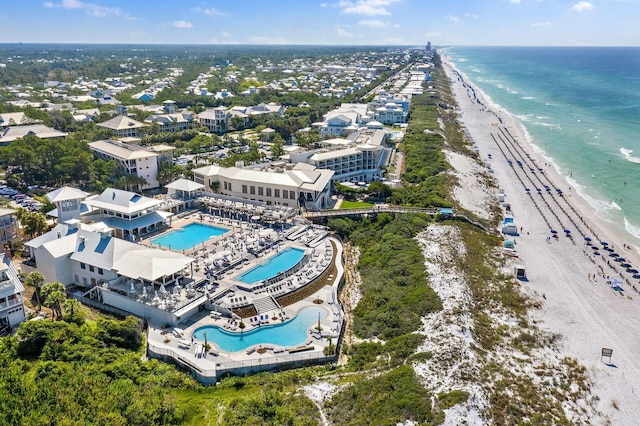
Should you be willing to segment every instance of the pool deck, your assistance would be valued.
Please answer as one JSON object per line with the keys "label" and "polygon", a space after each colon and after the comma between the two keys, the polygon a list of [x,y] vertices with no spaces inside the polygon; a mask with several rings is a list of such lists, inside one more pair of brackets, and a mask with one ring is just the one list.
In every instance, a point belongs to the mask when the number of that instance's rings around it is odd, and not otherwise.
{"label": "pool deck", "polygon": [[[196,222],[227,228],[232,231],[212,238],[185,253],[195,258],[193,279],[197,281],[208,276],[210,283],[205,285],[205,291],[211,302],[206,309],[181,322],[177,328],[164,328],[157,324],[150,324],[148,334],[148,354],[152,356],[176,362],[189,369],[202,383],[215,383],[224,373],[247,374],[259,371],[281,369],[304,364],[334,361],[335,355],[324,355],[325,346],[338,344],[344,319],[342,308],[337,300],[337,289],[344,273],[342,262],[342,248],[340,242],[329,237],[326,230],[310,225],[296,225],[277,230],[255,224],[196,213],[173,221],[172,228]],[[328,313],[321,321],[321,332],[314,331],[312,325],[307,333],[307,340],[296,347],[283,347],[266,343],[235,352],[222,351],[210,340],[211,349],[206,353],[198,340],[192,341],[192,334],[198,328],[209,325],[218,326],[228,331],[240,333],[239,322],[245,322],[244,332],[260,326],[254,319],[268,314],[270,324],[280,323],[294,317],[299,310],[308,306],[322,306]],[[306,253],[302,260],[294,269],[265,282],[248,284],[237,281],[237,277],[289,247],[300,249]],[[275,298],[295,292],[321,277],[325,285],[313,294],[288,306],[279,306]],[[232,310],[254,306],[260,315],[240,318]],[[323,274],[331,265],[336,268],[337,273]],[[226,253],[224,265],[220,253]]]}

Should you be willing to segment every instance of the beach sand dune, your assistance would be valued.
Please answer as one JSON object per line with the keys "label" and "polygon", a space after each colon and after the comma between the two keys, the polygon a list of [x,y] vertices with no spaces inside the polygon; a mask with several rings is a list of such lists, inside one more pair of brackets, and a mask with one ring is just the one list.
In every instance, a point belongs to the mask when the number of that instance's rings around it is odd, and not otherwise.
{"label": "beach sand dune", "polygon": [[[623,242],[597,218],[589,205],[572,191],[564,178],[538,156],[537,152],[527,139],[525,129],[507,113],[489,104],[481,92],[472,85],[444,58],[444,67],[457,99],[460,118],[483,161],[490,162],[492,173],[511,208],[519,235],[512,237],[516,240],[519,259],[526,267],[528,281],[525,286],[530,295],[542,301],[542,308],[533,313],[541,328],[561,335],[559,356],[574,357],[587,368],[594,384],[592,392],[600,398],[597,408],[618,425],[635,425],[640,416],[640,295],[632,286],[639,284],[621,263],[640,266],[640,259],[634,249],[623,248]],[[606,241],[626,262],[619,262],[599,242]],[[609,348],[614,351],[611,359],[601,359],[601,348]],[[478,205],[486,204],[486,194],[478,190]],[[592,239],[588,245],[585,237]]]}

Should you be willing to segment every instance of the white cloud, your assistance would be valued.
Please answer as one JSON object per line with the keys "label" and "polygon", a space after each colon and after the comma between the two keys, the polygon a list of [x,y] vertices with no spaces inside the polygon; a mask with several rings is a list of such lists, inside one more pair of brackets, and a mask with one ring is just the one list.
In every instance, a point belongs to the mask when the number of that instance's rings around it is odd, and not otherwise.
{"label": "white cloud", "polygon": [[362,20],[358,22],[360,25],[373,27],[380,28],[388,27],[390,24],[387,22],[383,22],[379,20]]}
{"label": "white cloud", "polygon": [[521,2],[521,0],[510,0],[510,2],[516,4],[520,4]]}
{"label": "white cloud", "polygon": [[453,22],[457,24],[461,23],[462,21],[458,17],[453,15],[449,15],[448,18],[449,19]]}
{"label": "white cloud", "polygon": [[232,33],[227,31],[222,31],[222,36],[225,38],[230,38],[232,35]]}
{"label": "white cloud", "polygon": [[474,19],[478,19],[478,16],[474,14],[470,13],[465,13],[464,16],[466,17],[470,17]]}
{"label": "white cloud", "polygon": [[328,3],[321,3],[320,6],[321,8],[325,8],[329,6]]}
{"label": "white cloud", "polygon": [[530,25],[533,27],[551,27],[552,25],[553,24],[549,21],[544,21],[546,22],[535,22]]}
{"label": "white cloud", "polygon": [[258,36],[252,36],[248,38],[248,39],[250,43],[259,44],[285,44],[287,40],[283,37]]}
{"label": "white cloud", "polygon": [[594,5],[591,3],[587,1],[579,1],[578,3],[574,4],[571,8],[572,11],[579,12],[588,11],[593,9]]}
{"label": "white cloud", "polygon": [[202,12],[207,15],[213,15],[222,16],[225,14],[221,12],[214,8],[204,8]]}
{"label": "white cloud", "polygon": [[194,26],[190,22],[182,20],[178,20],[173,22],[172,25],[175,28],[186,29],[191,28]]}
{"label": "white cloud", "polygon": [[120,17],[131,20],[137,19],[129,15],[117,7],[107,7],[92,3],[86,3],[79,0],[62,0],[62,3],[45,2],[43,3],[44,7],[51,8],[60,8],[72,10],[83,10],[87,15],[101,18],[113,16]]}
{"label": "white cloud", "polygon": [[353,34],[343,28],[336,28],[336,33],[338,37],[343,38],[348,38],[353,37]]}
{"label": "white cloud", "polygon": [[354,1],[350,0],[342,0],[333,6],[342,9],[341,13],[348,14],[358,14],[370,16],[385,15],[389,15],[391,14],[386,7],[401,0],[358,0]]}

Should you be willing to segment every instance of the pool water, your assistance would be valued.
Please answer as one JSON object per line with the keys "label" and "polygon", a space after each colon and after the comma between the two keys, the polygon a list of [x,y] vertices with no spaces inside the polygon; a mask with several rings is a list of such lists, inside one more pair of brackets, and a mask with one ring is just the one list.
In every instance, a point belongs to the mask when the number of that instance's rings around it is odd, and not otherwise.
{"label": "pool water", "polygon": [[190,223],[183,228],[172,231],[166,234],[151,240],[152,245],[159,245],[174,250],[181,250],[190,249],[195,246],[206,241],[213,236],[219,236],[229,231],[228,229],[197,223]]}
{"label": "pool water", "polygon": [[255,345],[276,345],[285,347],[296,346],[304,343],[308,339],[307,332],[311,326],[316,326],[319,316],[324,319],[327,315],[327,311],[318,305],[302,308],[295,317],[288,321],[283,323],[264,325],[251,329],[249,324],[245,322],[246,326],[243,332],[238,331],[232,332],[223,329],[217,326],[206,326],[196,329],[193,335],[195,339],[204,342],[206,333],[207,342],[214,343],[221,350],[228,352],[235,352],[244,350]]}
{"label": "pool water", "polygon": [[267,260],[267,261],[255,267],[236,278],[237,280],[247,284],[252,284],[272,278],[280,273],[288,270],[297,264],[304,257],[304,250],[293,248],[288,248]]}

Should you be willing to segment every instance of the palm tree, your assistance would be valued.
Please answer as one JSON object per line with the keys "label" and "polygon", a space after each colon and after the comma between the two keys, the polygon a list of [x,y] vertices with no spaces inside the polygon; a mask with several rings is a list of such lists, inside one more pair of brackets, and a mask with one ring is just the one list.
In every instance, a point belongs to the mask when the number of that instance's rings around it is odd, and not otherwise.
{"label": "palm tree", "polygon": [[37,271],[33,271],[26,277],[25,284],[35,287],[35,293],[37,301],[38,307],[38,312],[41,308],[41,301],[40,297],[41,287],[43,284],[45,279],[42,273]]}
{"label": "palm tree", "polygon": [[58,282],[44,284],[42,288],[42,295],[44,299],[44,305],[52,310],[53,314],[52,316],[52,320],[58,319],[62,317],[62,306],[66,299],[66,288],[62,283]]}

